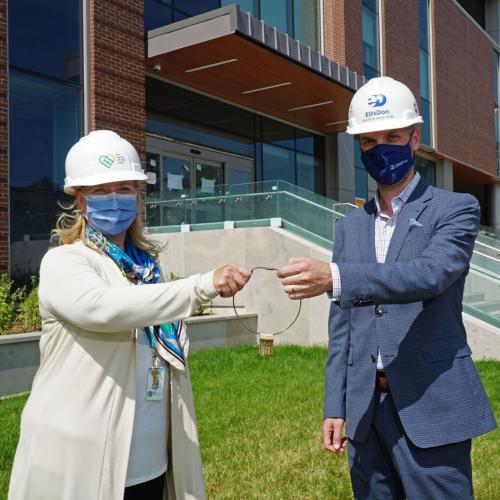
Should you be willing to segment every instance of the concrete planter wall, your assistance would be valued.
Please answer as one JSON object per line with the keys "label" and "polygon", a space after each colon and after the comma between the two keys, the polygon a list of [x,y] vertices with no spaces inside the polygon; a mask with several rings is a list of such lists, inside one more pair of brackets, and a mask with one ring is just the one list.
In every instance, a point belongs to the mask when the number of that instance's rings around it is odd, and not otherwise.
{"label": "concrete planter wall", "polygon": [[[19,334],[0,335],[0,397],[16,394],[30,390],[34,376],[39,366],[39,346],[40,332]],[[209,315],[190,318],[185,321],[190,341],[190,353],[205,348],[221,348],[239,345],[253,345],[257,342],[255,336],[246,331],[233,315]],[[257,314],[240,314],[246,326],[252,329],[257,329]]]}
{"label": "concrete planter wall", "polygon": [[0,336],[0,397],[13,394],[21,393],[30,389],[35,374],[39,365],[39,347],[38,345],[41,334],[39,331],[32,333],[28,333],[4,335]]}

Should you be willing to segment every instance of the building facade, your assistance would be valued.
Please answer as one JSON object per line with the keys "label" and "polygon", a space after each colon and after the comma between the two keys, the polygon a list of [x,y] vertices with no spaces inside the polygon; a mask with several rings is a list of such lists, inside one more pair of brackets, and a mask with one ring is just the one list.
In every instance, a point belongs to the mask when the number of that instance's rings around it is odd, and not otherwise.
{"label": "building facade", "polygon": [[65,154],[78,137],[93,129],[112,128],[136,146],[148,171],[157,173],[157,183],[148,188],[151,195],[167,196],[183,189],[211,189],[214,185],[247,183],[280,179],[342,202],[361,202],[373,195],[375,186],[363,168],[355,141],[344,133],[350,96],[368,79],[383,74],[405,82],[418,98],[425,123],[422,129],[423,143],[416,159],[417,169],[435,186],[474,194],[482,204],[482,224],[500,229],[499,125],[498,121],[500,40],[499,35],[500,1],[414,0],[242,0],[235,3],[225,0],[54,0],[48,4],[31,0],[0,0],[0,272],[20,272],[27,267],[36,268],[59,210],[57,202],[68,202],[63,193]]}

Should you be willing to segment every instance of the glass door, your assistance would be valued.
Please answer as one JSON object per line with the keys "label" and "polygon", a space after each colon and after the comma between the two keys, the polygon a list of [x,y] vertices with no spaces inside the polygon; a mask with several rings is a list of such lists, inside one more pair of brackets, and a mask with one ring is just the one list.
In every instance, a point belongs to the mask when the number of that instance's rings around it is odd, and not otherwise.
{"label": "glass door", "polygon": [[180,202],[183,194],[189,196],[189,192],[192,184],[192,160],[190,157],[176,154],[167,153],[161,155],[161,170],[160,175],[162,204],[161,217],[161,225],[175,225],[181,222],[188,223],[185,203]]}
{"label": "glass door", "polygon": [[202,196],[205,195],[216,194],[216,186],[224,185],[224,173],[223,164],[219,162],[211,161],[197,158],[193,158],[194,166],[194,170],[195,186],[198,194]]}
{"label": "glass door", "polygon": [[245,194],[253,189],[249,184],[254,181],[253,160],[246,158],[160,138],[147,136],[146,170],[155,173],[157,178],[156,184],[147,186],[147,226],[156,226],[220,222],[226,220],[233,220],[240,210],[241,201],[236,195],[234,200],[221,199],[221,195],[230,194]]}
{"label": "glass door", "polygon": [[224,173],[223,164],[219,162],[197,158],[193,158],[194,174],[196,193],[196,198],[193,202],[191,213],[193,223],[204,223],[219,222],[224,219],[224,206],[219,196],[223,190]]}
{"label": "glass door", "polygon": [[243,163],[238,165],[231,162],[226,163],[226,184],[231,185],[248,184],[253,182],[253,162],[249,160],[246,164]]}

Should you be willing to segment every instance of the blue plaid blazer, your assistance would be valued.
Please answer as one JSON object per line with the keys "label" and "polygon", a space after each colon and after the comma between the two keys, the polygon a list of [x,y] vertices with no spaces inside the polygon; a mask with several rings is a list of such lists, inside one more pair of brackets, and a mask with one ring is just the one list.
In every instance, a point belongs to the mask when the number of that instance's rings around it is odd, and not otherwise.
{"label": "blue plaid blazer", "polygon": [[377,354],[379,348],[394,402],[405,432],[415,445],[424,448],[462,441],[494,429],[496,425],[492,411],[472,360],[461,315],[464,286],[478,226],[480,210],[477,200],[473,196],[445,191],[430,186],[422,178],[403,208],[396,226],[384,265],[376,262],[374,230],[376,207],[373,199],[337,224],[332,261],[338,264],[341,282],[341,297],[338,303],[332,302],[329,319],[329,347],[325,375],[324,417],[345,417],[347,437],[357,441],[365,441],[369,430],[373,412]]}

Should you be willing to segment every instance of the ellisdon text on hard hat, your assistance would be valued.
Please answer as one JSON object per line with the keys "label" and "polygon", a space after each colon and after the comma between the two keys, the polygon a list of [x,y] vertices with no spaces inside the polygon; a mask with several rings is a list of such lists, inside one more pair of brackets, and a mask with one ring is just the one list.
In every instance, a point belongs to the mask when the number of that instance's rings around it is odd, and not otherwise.
{"label": "ellisdon text on hard hat", "polygon": [[386,115],[390,114],[390,111],[386,109],[387,110],[380,110],[376,109],[378,110],[368,111],[365,114],[365,118],[373,117],[382,115]]}

